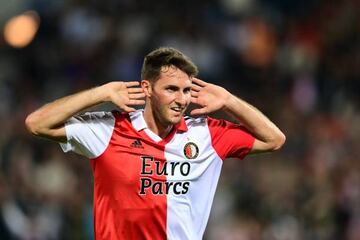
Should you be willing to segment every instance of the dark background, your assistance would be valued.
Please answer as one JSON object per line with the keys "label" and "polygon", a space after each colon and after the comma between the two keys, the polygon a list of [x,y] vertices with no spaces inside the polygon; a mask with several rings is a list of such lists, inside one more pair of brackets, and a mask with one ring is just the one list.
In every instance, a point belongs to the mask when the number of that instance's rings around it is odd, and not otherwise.
{"label": "dark background", "polygon": [[10,1],[0,0],[0,26],[1,34],[7,21],[12,17],[29,10],[37,11],[40,21],[39,29],[33,41],[23,48],[12,48],[1,35],[0,46],[0,239],[92,239],[92,176],[89,160],[74,154],[63,154],[57,144],[33,137],[25,131],[24,120],[26,115],[47,102],[69,94],[114,80],[140,80],[140,69],[144,55],[155,48],[165,45],[178,48],[194,60],[200,70],[200,78],[224,87],[257,107],[279,126],[288,138],[282,150],[275,153],[251,156],[242,161],[231,159],[225,161],[212,212],[204,240],[360,240],[360,117],[359,113],[360,83],[360,2],[355,0],[307,0],[303,1],[283,0],[206,0],[189,1],[79,0],[75,1],[45,0]]}

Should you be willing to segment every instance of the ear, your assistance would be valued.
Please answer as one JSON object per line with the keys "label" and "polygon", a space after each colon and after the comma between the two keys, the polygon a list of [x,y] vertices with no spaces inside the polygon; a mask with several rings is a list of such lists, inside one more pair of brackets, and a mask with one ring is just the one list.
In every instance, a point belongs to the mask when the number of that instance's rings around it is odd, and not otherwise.
{"label": "ear", "polygon": [[149,80],[142,80],[141,82],[141,86],[144,92],[146,97],[151,97],[152,91],[152,86]]}

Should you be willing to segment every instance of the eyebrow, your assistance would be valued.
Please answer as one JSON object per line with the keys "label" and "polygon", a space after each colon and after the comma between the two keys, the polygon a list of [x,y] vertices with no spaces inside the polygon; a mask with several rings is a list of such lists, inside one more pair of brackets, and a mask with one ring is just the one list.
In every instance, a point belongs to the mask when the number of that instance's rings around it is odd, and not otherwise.
{"label": "eyebrow", "polygon": [[[179,89],[181,88],[175,85],[171,85],[173,84],[169,85],[166,85],[165,88],[174,88]],[[191,86],[187,87],[185,87],[184,90],[190,90],[191,88]]]}
{"label": "eyebrow", "polygon": [[179,89],[179,87],[175,85],[169,84],[171,85],[166,85],[165,88],[174,88]]}

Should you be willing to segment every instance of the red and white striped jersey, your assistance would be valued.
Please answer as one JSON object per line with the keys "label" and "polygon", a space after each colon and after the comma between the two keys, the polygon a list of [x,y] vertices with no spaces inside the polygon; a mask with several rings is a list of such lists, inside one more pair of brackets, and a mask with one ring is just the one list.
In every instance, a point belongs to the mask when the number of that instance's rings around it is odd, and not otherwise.
{"label": "red and white striped jersey", "polygon": [[192,240],[201,239],[205,230],[224,158],[235,157],[242,159],[251,149],[255,138],[241,126],[223,120],[219,120],[208,117],[194,118],[185,117],[177,124],[166,138],[162,139],[148,128],[143,117],[143,109],[132,113],[106,112],[87,113],[81,116],[71,118],[66,124],[67,143],[60,144],[64,151],[73,151],[90,158],[94,176],[94,219],[95,235],[97,240],[134,239],[161,239]]}

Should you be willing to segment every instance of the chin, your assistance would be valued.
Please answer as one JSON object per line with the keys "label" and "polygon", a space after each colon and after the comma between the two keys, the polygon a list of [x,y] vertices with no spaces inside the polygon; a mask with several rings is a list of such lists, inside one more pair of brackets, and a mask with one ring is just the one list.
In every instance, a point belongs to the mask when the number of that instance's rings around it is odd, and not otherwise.
{"label": "chin", "polygon": [[183,112],[176,114],[172,113],[174,112],[168,111],[163,111],[162,113],[157,116],[162,116],[162,117],[158,119],[162,119],[162,122],[166,125],[174,125],[178,124],[181,120],[184,114],[184,112]]}
{"label": "chin", "polygon": [[181,121],[181,117],[179,118],[173,119],[172,124],[176,125],[177,124]]}
{"label": "chin", "polygon": [[167,119],[170,124],[175,125],[179,123],[180,122],[183,115],[181,114],[180,116],[176,117],[170,117]]}

